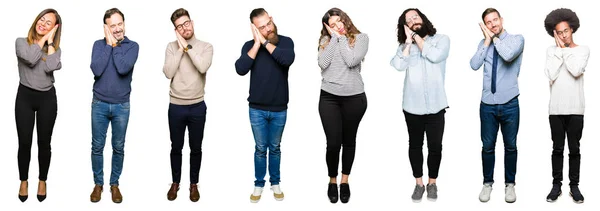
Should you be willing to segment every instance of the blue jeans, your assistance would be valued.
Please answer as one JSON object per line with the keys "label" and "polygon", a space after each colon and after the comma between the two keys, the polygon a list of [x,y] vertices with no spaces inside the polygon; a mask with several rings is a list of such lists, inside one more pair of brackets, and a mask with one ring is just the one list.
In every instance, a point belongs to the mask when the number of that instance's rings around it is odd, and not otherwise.
{"label": "blue jeans", "polygon": [[517,165],[517,147],[516,142],[519,125],[519,107],[518,98],[516,97],[504,104],[491,105],[482,103],[480,105],[481,137],[483,144],[482,153],[484,184],[492,184],[494,181],[493,177],[495,161],[495,146],[497,137],[498,129],[501,128],[504,145],[504,157],[505,179],[505,184],[514,184]]}
{"label": "blue jeans", "polygon": [[111,143],[113,148],[112,161],[112,167],[110,181],[110,185],[119,185],[118,181],[122,171],[124,155],[124,148],[126,132],[130,113],[130,104],[129,102],[117,104],[107,103],[94,98],[92,102],[92,153],[91,151],[92,168],[94,176],[94,183],[98,185],[104,185],[103,174],[103,153],[106,140],[106,135],[109,124],[112,124],[112,136]]}
{"label": "blue jeans", "polygon": [[255,143],[254,163],[255,167],[255,187],[265,187],[265,182],[264,178],[266,174],[267,164],[267,148],[268,150],[268,167],[271,185],[278,185],[280,181],[280,156],[281,158],[280,145],[283,131],[285,126],[287,114],[287,110],[279,112],[268,111],[250,108],[249,113],[252,130],[254,135]]}

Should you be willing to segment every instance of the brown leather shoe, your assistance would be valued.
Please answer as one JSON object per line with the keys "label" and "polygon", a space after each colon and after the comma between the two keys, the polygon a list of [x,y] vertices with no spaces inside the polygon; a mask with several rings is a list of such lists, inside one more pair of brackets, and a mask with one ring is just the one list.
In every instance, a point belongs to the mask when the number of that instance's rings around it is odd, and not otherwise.
{"label": "brown leather shoe", "polygon": [[100,185],[95,185],[93,190],[90,196],[91,203],[92,202],[99,202],[101,199],[101,194],[103,191],[103,187]]}
{"label": "brown leather shoe", "polygon": [[118,185],[111,185],[110,192],[111,190],[112,197],[112,201],[115,203],[121,203],[122,201],[122,196],[120,191],[118,187]]}
{"label": "brown leather shoe", "polygon": [[171,187],[168,192],[167,195],[167,199],[170,201],[172,201],[176,199],[177,197],[177,192],[179,189],[179,184],[177,183],[172,183]]}
{"label": "brown leather shoe", "polygon": [[190,200],[193,202],[197,202],[200,198],[199,192],[198,189],[197,184],[191,184],[190,191]]}

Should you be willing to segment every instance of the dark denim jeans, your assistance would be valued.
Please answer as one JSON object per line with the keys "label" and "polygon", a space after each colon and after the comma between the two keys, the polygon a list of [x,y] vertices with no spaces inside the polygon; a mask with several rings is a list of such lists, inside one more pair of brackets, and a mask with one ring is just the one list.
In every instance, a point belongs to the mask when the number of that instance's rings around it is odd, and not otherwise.
{"label": "dark denim jeans", "polygon": [[501,129],[504,145],[504,157],[505,179],[506,184],[515,183],[515,178],[517,166],[517,147],[516,143],[519,126],[519,117],[520,113],[518,97],[516,97],[504,104],[491,105],[483,103],[480,104],[481,138],[483,143],[482,154],[484,183],[493,183],[494,181],[493,177],[495,161],[495,146],[497,137],[498,129]]}

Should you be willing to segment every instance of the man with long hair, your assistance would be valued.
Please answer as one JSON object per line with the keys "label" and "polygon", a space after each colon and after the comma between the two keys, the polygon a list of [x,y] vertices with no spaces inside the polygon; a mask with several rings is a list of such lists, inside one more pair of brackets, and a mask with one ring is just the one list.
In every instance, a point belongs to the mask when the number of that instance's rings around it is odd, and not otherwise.
{"label": "man with long hair", "polygon": [[547,48],[545,73],[549,80],[550,91],[549,114],[549,119],[553,149],[551,158],[552,164],[553,187],[547,197],[547,202],[554,202],[562,193],[561,189],[563,177],[563,156],[566,137],[568,141],[569,155],[569,177],[570,195],[575,203],[583,203],[584,198],[578,187],[579,183],[580,163],[580,143],[584,122],[584,111],[585,107],[583,75],[588,61],[590,51],[588,47],[576,44],[573,40],[573,35],[579,28],[580,24],[577,15],[571,9],[560,8],[549,13],[544,21],[546,32],[554,38],[554,45]]}
{"label": "man with long hair", "polygon": [[501,128],[504,145],[505,193],[505,202],[512,203],[516,201],[515,187],[515,179],[517,167],[517,137],[519,125],[519,105],[518,98],[519,94],[518,81],[524,46],[524,39],[522,35],[516,34],[509,34],[503,27],[503,19],[498,11],[493,8],[487,8],[482,15],[483,22],[479,24],[485,38],[478,43],[478,49],[470,61],[470,65],[473,70],[478,70],[484,64],[483,88],[480,107],[481,139],[483,144],[482,151],[482,160],[484,184],[479,196],[481,202],[489,201],[492,189],[495,159],[495,145],[499,128]]}
{"label": "man with long hair", "polygon": [[[438,34],[436,29],[425,15],[415,8],[405,9],[399,19],[397,27],[398,31],[397,35],[400,45],[390,64],[399,71],[405,71],[406,75],[404,80],[403,101],[403,108],[409,136],[409,157],[413,174],[416,180],[416,185],[411,197],[413,201],[417,202],[421,200],[426,189],[427,191],[427,199],[433,201],[437,200],[437,189],[436,180],[438,176],[442,153],[442,141],[445,123],[445,111],[448,106],[444,83],[447,57],[449,53],[450,43],[449,36]],[[422,181],[423,172],[423,154],[422,150],[425,133],[427,137],[428,156],[427,160],[429,179],[426,187]]]}

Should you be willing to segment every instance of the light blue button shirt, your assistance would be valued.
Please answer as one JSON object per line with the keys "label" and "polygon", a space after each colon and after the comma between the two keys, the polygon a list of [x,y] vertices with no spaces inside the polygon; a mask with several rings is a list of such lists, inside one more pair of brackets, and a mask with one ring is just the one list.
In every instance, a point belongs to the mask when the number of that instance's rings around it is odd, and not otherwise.
{"label": "light blue button shirt", "polygon": [[[508,34],[505,30],[496,41],[486,47],[484,44],[484,40],[480,41],[477,51],[470,61],[470,65],[473,70],[477,70],[484,64],[483,88],[481,101],[486,104],[496,105],[497,104],[504,104],[519,95],[518,80],[522,58],[522,54],[524,47],[524,37],[521,35],[514,35]],[[498,50],[499,58],[498,56],[496,83],[496,92],[492,95],[491,88],[492,69],[494,49]]]}
{"label": "light blue button shirt", "polygon": [[445,91],[445,78],[446,60],[449,54],[450,42],[448,35],[436,34],[426,38],[421,51],[416,44],[411,44],[409,56],[403,56],[403,50],[406,46],[405,42],[399,46],[395,55],[390,63],[396,70],[406,72],[404,83],[403,96],[403,108],[406,112],[417,115],[435,114],[448,107],[447,99]]}

